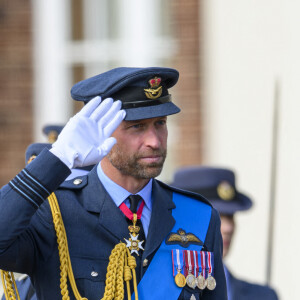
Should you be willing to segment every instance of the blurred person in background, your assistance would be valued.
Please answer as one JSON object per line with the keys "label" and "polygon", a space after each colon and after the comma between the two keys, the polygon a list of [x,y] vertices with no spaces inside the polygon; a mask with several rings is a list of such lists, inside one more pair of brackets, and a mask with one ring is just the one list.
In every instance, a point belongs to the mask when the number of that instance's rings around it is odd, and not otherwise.
{"label": "blurred person in background", "polygon": [[[252,205],[252,200],[244,194],[238,191],[235,182],[235,175],[233,171],[228,169],[202,166],[195,166],[191,167],[185,167],[178,170],[174,175],[174,180],[171,186],[201,194],[208,199],[220,214],[221,222],[221,232],[223,240],[223,258],[227,257],[231,245],[236,225],[234,218],[236,212],[250,209]],[[268,286],[251,283],[235,278],[224,264],[225,273],[227,284],[227,288],[228,300],[278,300],[276,292]]]}

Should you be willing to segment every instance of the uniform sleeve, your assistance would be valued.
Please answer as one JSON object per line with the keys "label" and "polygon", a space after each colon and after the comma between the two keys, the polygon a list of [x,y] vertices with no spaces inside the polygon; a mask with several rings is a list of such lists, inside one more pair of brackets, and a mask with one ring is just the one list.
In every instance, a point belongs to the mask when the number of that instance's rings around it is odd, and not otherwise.
{"label": "uniform sleeve", "polygon": [[[24,268],[23,263],[20,259],[20,252],[23,261],[27,259],[29,264],[33,261],[34,257],[39,251],[38,246],[39,232],[33,232],[31,225],[31,221],[41,205],[46,204],[47,197],[54,191],[55,191],[70,173],[70,169],[48,150],[43,150],[38,157],[34,160],[6,185],[0,191],[0,268],[7,270],[24,272]],[[48,230],[45,226],[44,230]]]}
{"label": "uniform sleeve", "polygon": [[226,281],[225,277],[223,264],[222,259],[223,247],[223,243],[221,234],[220,229],[220,218],[218,212],[214,209],[212,209],[211,219],[208,231],[206,237],[204,245],[207,247],[207,251],[210,251],[214,253],[214,276],[216,280],[216,287],[212,292],[206,288],[203,292],[202,299],[207,300],[227,300],[227,296]]}

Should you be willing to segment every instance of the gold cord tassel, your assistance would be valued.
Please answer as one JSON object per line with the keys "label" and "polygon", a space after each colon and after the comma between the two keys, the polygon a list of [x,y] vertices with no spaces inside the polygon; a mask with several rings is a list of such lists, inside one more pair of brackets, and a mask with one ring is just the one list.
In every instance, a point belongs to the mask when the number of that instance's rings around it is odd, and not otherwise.
{"label": "gold cord tassel", "polygon": [[119,243],[113,249],[109,258],[109,263],[107,269],[105,290],[103,298],[100,300],[110,300],[114,299],[116,300],[120,300],[124,299],[124,281],[126,282],[127,294],[127,298],[130,300],[131,298],[130,286],[129,282],[133,277],[133,283],[135,295],[135,299],[138,300],[138,295],[136,277],[135,269],[136,267],[136,261],[134,257],[130,253],[128,249],[124,243]]}

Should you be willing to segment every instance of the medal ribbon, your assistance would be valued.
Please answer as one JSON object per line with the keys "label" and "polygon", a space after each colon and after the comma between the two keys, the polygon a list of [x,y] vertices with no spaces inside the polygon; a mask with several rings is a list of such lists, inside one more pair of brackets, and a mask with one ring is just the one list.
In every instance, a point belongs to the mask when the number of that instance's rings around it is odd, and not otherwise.
{"label": "medal ribbon", "polygon": [[195,268],[195,262],[193,252],[193,250],[188,250],[189,252],[190,263],[191,263],[189,267],[189,271],[192,275]]}
{"label": "medal ribbon", "polygon": [[[173,249],[172,251],[173,269],[173,276],[177,275],[175,273],[174,265],[176,269],[180,273],[184,266],[184,255],[182,250],[177,249]],[[174,256],[175,256],[175,260],[174,261]],[[175,252],[175,255],[174,254]]]}
{"label": "medal ribbon", "polygon": [[[133,220],[133,216],[134,214],[132,212],[124,202],[119,206],[120,209],[129,220]],[[137,211],[137,219],[141,219],[142,213],[145,203],[143,200],[142,203],[140,205],[138,210]]]}
{"label": "medal ribbon", "polygon": [[187,274],[192,274],[194,269],[194,258],[192,250],[184,250],[185,269],[185,276],[189,275]]}
{"label": "medal ribbon", "polygon": [[210,252],[205,252],[205,271],[206,279],[207,279],[209,271],[209,264],[208,253]]}
{"label": "medal ribbon", "polygon": [[209,271],[208,269],[209,274],[213,276],[214,262],[214,254],[211,252],[207,252],[208,256],[208,267]]}
{"label": "medal ribbon", "polygon": [[198,275],[199,268],[198,259],[197,251],[193,250],[192,253],[193,251],[194,263],[194,276],[197,277]]}
{"label": "medal ribbon", "polygon": [[189,260],[188,250],[183,250],[184,254],[184,261],[185,263],[184,274],[185,278],[190,272],[189,271],[190,267]]}
{"label": "medal ribbon", "polygon": [[201,274],[202,274],[202,252],[200,251],[201,252],[197,252],[197,255],[198,269],[199,267],[198,272],[197,276]]}
{"label": "medal ribbon", "polygon": [[206,280],[206,273],[205,275],[206,271],[205,273],[206,269],[206,257],[205,253],[207,252],[204,251],[199,252],[201,253],[201,265],[202,271],[202,275]]}
{"label": "medal ribbon", "polygon": [[188,260],[186,250],[183,250],[183,256],[185,267],[184,266],[184,271],[183,273],[185,277],[188,275],[188,269],[187,271],[188,265]]}

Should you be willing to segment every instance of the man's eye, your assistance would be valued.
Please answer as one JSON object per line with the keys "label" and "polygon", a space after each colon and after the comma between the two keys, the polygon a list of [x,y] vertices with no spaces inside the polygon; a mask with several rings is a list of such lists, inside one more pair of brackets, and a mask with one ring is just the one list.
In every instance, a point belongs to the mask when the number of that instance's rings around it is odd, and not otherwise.
{"label": "man's eye", "polygon": [[130,127],[133,128],[137,129],[142,128],[143,125],[141,124],[135,124]]}
{"label": "man's eye", "polygon": [[166,124],[166,120],[161,120],[156,123],[159,125],[165,125]]}

